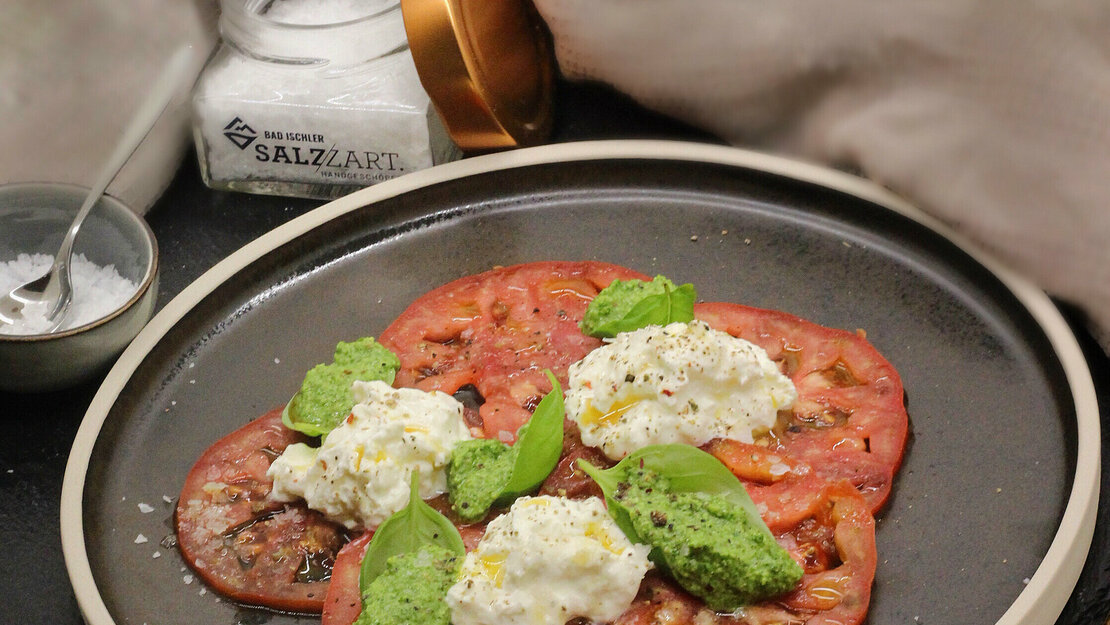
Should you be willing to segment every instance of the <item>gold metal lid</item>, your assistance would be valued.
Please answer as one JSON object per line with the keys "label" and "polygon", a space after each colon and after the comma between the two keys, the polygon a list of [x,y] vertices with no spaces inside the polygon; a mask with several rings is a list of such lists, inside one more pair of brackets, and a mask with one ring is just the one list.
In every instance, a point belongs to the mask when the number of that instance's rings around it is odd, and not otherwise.
{"label": "gold metal lid", "polygon": [[422,82],[452,139],[462,150],[487,150],[538,144],[546,139],[551,128],[554,61],[549,35],[529,0],[400,0],[412,55]]}

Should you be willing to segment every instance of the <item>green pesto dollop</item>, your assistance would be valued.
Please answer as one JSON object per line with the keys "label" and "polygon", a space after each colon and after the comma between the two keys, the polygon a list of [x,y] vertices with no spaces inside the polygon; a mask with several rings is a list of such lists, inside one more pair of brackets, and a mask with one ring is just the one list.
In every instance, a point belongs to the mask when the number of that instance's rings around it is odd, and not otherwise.
{"label": "green pesto dollop", "polygon": [[692,285],[677,286],[668,278],[658,274],[651,282],[634,279],[625,281],[615,280],[595,297],[588,306],[579,327],[585,334],[599,338],[612,337],[621,332],[626,332],[650,325],[664,325],[674,322],[687,322],[693,319],[693,305],[696,294]]}
{"label": "green pesto dollop", "polygon": [[710,608],[720,611],[730,611],[792,590],[803,575],[802,567],[762,528],[753,523],[741,507],[717,496],[699,492],[669,492],[667,479],[648,471],[630,470],[615,497],[628,511],[631,523],[641,539],[659,551],[675,581],[688,591],[704,600]]}
{"label": "green pesto dollop", "polygon": [[433,544],[424,544],[417,550],[390,557],[383,572],[372,581],[362,594],[362,610],[354,625],[448,625],[450,621],[450,611],[445,601],[446,593],[456,580],[462,559],[443,547]]}
{"label": "green pesto dollop", "polygon": [[539,487],[557,465],[563,448],[565,408],[561,386],[550,370],[543,370],[552,385],[552,390],[544,396],[527,422],[518,430],[516,443],[510,446],[498,440],[482,439],[463,441],[455,445],[446,469],[448,492],[454,511],[464,521],[471,522],[481,519],[493,505],[502,505]]}
{"label": "green pesto dollop", "polygon": [[334,352],[333,363],[317,365],[306,374],[300,389],[291,400],[286,412],[286,426],[313,436],[326,434],[336,427],[350,412],[355,402],[351,390],[353,382],[380,380],[391,384],[401,364],[396,355],[370,337],[364,337],[352,342],[339,342]]}
{"label": "green pesto dollop", "polygon": [[456,443],[446,470],[448,490],[454,511],[463,521],[472,522],[481,519],[501,494],[510,478],[517,454],[515,447],[494,439],[473,439]]}

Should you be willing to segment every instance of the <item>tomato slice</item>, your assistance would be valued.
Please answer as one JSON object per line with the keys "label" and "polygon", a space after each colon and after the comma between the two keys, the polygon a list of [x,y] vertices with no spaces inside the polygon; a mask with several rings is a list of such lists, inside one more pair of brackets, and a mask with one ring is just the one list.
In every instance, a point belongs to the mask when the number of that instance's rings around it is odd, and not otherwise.
{"label": "tomato slice", "polygon": [[450,282],[418,298],[380,335],[379,341],[399,356],[402,365],[394,384],[452,393],[468,384],[476,387],[484,401],[479,410],[486,436],[512,443],[517,429],[526,422],[539,399],[550,390],[550,384],[541,371],[548,368],[565,385],[568,367],[601,344],[600,340],[583,335],[577,325],[590,301],[614,279],[650,279],[633,270],[605,263],[548,261],[503,267]]}
{"label": "tomato slice", "polygon": [[799,396],[790,412],[781,414],[776,428],[756,442],[772,451],[781,452],[809,465],[822,477],[832,481],[847,479],[862,493],[873,511],[880,509],[889,496],[894,476],[901,462],[908,434],[908,419],[901,380],[893,366],[877,352],[862,334],[824,327],[783,312],[754,308],[732,303],[700,303],[695,305],[695,316],[715,328],[760,345],[794,382]]}
{"label": "tomato slice", "polygon": [[581,442],[580,432],[576,423],[569,419],[564,419],[563,450],[556,466],[542,484],[539,491],[540,495],[558,496],[573,499],[582,499],[592,496],[602,498],[603,494],[596,482],[578,467],[577,460],[582,459],[599,468],[608,468],[616,464],[599,449],[587,446]]}
{"label": "tomato slice", "polygon": [[805,572],[797,588],[785,595],[743,608],[734,615],[717,614],[669,580],[654,572],[646,577],[632,606],[615,621],[615,625],[695,625],[724,624],[767,625],[776,624],[805,625],[857,625],[865,620],[877,561],[874,533],[874,519],[864,498],[849,481],[843,480],[836,483],[826,483],[814,499],[809,500],[810,514],[789,530],[775,534],[777,539],[803,567]]}
{"label": "tomato slice", "polygon": [[368,531],[346,544],[336,556],[331,582],[325,600],[322,614],[321,625],[349,625],[355,621],[361,612],[361,601],[359,587],[359,579],[362,561],[374,532]]}
{"label": "tomato slice", "polygon": [[774,603],[797,614],[811,613],[818,617],[807,620],[807,624],[832,623],[847,625],[861,622],[866,615],[877,563],[874,520],[867,501],[850,482],[843,480],[829,486],[817,503],[814,516],[780,538],[780,543],[790,548],[806,570],[799,588],[788,595],[776,599]]}
{"label": "tomato slice", "polygon": [[795,526],[811,514],[813,503],[827,486],[827,481],[821,477],[807,464],[789,456],[781,451],[773,451],[761,446],[725,439],[715,439],[702,448],[714,456],[740,478],[768,527],[774,532],[784,531]]}
{"label": "tomato slice", "polygon": [[266,500],[273,483],[265,474],[272,461],[291,443],[307,440],[282,425],[279,408],[216,441],[196,462],[185,480],[175,516],[178,545],[185,561],[213,589],[238,602],[293,612],[318,613],[322,610],[335,556],[347,539],[345,529],[299,503],[283,504]]}

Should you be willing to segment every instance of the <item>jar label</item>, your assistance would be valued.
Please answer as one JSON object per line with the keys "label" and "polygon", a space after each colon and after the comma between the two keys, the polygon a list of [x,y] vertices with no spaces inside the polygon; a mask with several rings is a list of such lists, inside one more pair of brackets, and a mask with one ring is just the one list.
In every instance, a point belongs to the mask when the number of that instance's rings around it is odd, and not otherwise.
{"label": "jar label", "polygon": [[226,107],[209,100],[197,122],[197,130],[202,136],[207,175],[211,183],[250,181],[366,186],[431,166],[433,162],[433,151],[426,111],[381,111],[369,116],[366,110],[348,111],[329,109],[325,120],[303,108],[255,104],[245,108],[242,102],[228,102]]}

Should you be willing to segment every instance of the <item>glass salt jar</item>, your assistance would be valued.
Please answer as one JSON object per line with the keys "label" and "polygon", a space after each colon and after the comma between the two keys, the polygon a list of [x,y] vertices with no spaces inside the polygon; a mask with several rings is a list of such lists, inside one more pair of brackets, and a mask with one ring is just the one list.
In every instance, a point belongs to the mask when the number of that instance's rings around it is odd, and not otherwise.
{"label": "glass salt jar", "polygon": [[420,82],[407,41],[399,0],[221,0],[220,30],[222,42],[197,81],[193,94],[194,135],[203,181],[215,189],[326,199],[462,156],[458,147],[452,142]]}

